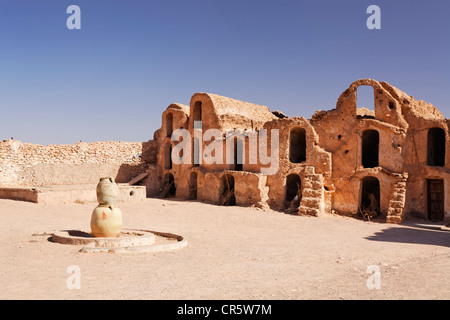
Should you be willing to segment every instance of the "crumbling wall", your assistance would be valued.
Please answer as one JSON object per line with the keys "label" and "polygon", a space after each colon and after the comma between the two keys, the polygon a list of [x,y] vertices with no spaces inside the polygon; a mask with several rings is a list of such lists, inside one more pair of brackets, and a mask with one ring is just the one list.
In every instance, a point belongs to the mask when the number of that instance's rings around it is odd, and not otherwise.
{"label": "crumbling wall", "polygon": [[[405,171],[404,161],[406,140],[409,125],[402,113],[403,108],[402,101],[398,99],[401,92],[385,83],[380,83],[371,79],[364,79],[353,82],[349,88],[342,93],[337,102],[336,109],[328,111],[317,111],[310,121],[320,138],[320,147],[332,153],[332,173],[328,183],[331,190],[331,209],[339,213],[349,215],[359,213],[362,194],[362,180],[366,177],[374,177],[378,179],[380,184],[380,204],[381,214],[385,216],[392,212],[390,202],[396,179],[396,175],[402,175]],[[374,91],[374,111],[357,109],[357,89],[364,84],[372,87]],[[377,158],[372,166],[364,163],[363,156],[364,143],[368,143],[364,139],[365,132],[376,132]],[[394,211],[402,216],[404,212]]]}
{"label": "crumbling wall", "polygon": [[98,183],[99,178],[105,176],[113,176],[117,182],[126,182],[145,170],[146,163],[141,159],[143,151],[151,149],[148,144],[143,150],[143,143],[131,142],[98,142],[88,143],[82,142],[72,145],[50,145],[46,146],[26,143],[16,140],[6,140],[0,143],[0,186],[8,187],[19,186],[36,186],[85,184]]}
{"label": "crumbling wall", "polygon": [[[298,213],[313,215],[317,216],[324,213],[325,209],[325,188],[324,183],[331,177],[332,163],[331,153],[324,150],[319,144],[319,137],[309,120],[300,117],[279,119],[268,122],[263,128],[270,130],[279,129],[279,169],[275,174],[268,176],[267,183],[269,187],[269,203],[272,208],[279,210],[289,209],[289,205],[286,201],[287,185],[286,186],[287,177],[294,174],[299,176],[300,180],[300,190],[298,208]],[[299,129],[304,131],[305,146],[304,157],[297,162],[293,162],[291,158],[292,151],[299,147],[292,144],[293,132]]]}

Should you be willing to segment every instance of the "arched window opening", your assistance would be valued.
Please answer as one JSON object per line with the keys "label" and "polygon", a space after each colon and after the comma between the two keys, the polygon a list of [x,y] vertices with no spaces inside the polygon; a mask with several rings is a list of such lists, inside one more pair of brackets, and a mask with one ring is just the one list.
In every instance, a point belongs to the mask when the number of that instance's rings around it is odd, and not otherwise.
{"label": "arched window opening", "polygon": [[195,103],[193,109],[193,127],[196,128],[202,128],[200,127],[202,126],[197,123],[202,121],[202,103],[199,101]]}
{"label": "arched window opening", "polygon": [[362,141],[362,164],[364,168],[374,168],[379,166],[379,135],[378,131],[374,130],[367,130],[363,132]]}
{"label": "arched window opening", "polygon": [[167,137],[171,137],[173,132],[173,115],[172,113],[168,113],[166,116],[166,129]]}
{"label": "arched window opening", "polygon": [[441,167],[445,166],[446,137],[444,129],[439,128],[431,128],[428,132],[427,155],[427,162],[429,166],[441,166]]}
{"label": "arched window opening", "polygon": [[289,154],[290,162],[295,163],[301,163],[306,161],[306,130],[302,128],[293,128],[290,133],[290,145]]}
{"label": "arched window opening", "polygon": [[375,106],[374,88],[371,86],[365,85],[363,85],[357,88],[357,108],[360,109],[364,109],[362,108],[368,109],[364,112],[361,110],[359,113],[360,117],[365,118],[370,118],[374,119],[375,117],[375,109],[374,104]]}
{"label": "arched window opening", "polygon": [[172,147],[171,143],[167,143],[164,148],[164,168],[170,170],[168,169],[172,169]]}

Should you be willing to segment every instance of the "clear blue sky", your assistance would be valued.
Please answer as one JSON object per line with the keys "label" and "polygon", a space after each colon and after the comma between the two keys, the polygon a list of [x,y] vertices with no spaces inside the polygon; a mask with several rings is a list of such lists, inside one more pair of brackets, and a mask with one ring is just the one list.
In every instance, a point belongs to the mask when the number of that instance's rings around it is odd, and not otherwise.
{"label": "clear blue sky", "polygon": [[[271,110],[280,110],[291,116],[311,117],[315,110],[328,110],[334,108],[338,97],[355,79],[370,78],[388,82],[418,99],[432,103],[449,119],[450,112],[450,2],[442,0],[417,1],[413,0],[378,1],[352,0],[283,1],[217,0],[192,1],[182,0],[0,0],[0,139],[14,138],[27,142],[46,144],[69,144],[81,141],[148,141],[161,123],[161,114],[168,105],[174,102],[188,104],[194,92],[209,92],[268,106]],[[71,3],[81,7],[81,30],[68,30],[66,9]],[[371,3],[381,7],[381,30],[368,30],[366,9]]]}

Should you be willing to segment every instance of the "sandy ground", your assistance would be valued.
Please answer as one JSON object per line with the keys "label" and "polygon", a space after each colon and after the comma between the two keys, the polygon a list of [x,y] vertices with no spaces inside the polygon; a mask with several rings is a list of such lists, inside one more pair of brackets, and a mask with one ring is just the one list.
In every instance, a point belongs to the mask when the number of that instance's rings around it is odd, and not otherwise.
{"label": "sandy ground", "polygon": [[[318,218],[287,215],[279,212],[237,207],[221,207],[199,202],[183,202],[175,200],[147,199],[139,203],[120,205],[124,218],[124,228],[139,228],[179,234],[187,238],[188,246],[178,251],[153,253],[78,253],[80,247],[52,243],[41,233],[64,229],[89,230],[90,215],[96,203],[63,205],[59,206],[41,205],[0,199],[1,230],[0,273],[0,299],[316,299],[450,299],[450,232],[440,230],[441,224],[412,219],[400,226],[329,215]],[[71,275],[65,271],[73,264],[80,268],[80,289],[67,289],[66,281]],[[378,266],[380,289],[369,289],[366,283],[376,284],[377,275],[367,272],[369,266]]]}

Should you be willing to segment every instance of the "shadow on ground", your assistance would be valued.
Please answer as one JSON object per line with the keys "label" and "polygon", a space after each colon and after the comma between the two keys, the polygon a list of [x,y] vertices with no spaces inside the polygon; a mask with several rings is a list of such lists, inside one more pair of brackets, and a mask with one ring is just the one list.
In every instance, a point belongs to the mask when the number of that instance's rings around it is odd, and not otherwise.
{"label": "shadow on ground", "polygon": [[401,227],[392,227],[365,238],[374,241],[406,243],[415,244],[432,245],[450,247],[450,232],[441,229],[442,225],[427,223],[410,222]]}

